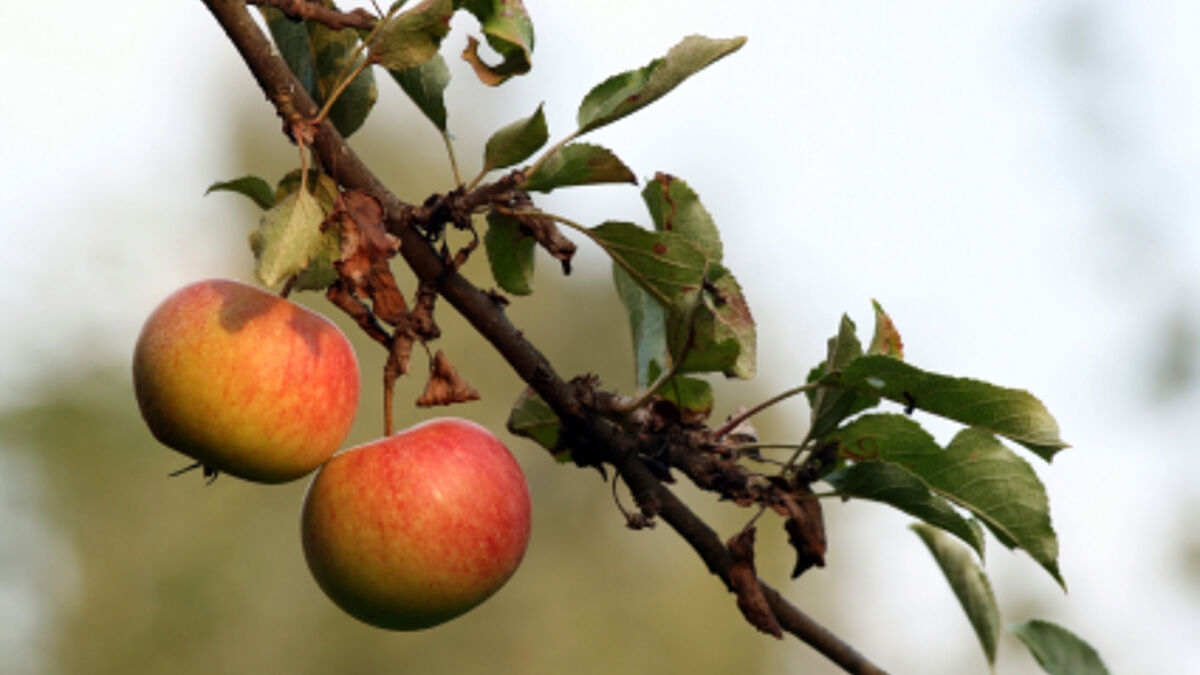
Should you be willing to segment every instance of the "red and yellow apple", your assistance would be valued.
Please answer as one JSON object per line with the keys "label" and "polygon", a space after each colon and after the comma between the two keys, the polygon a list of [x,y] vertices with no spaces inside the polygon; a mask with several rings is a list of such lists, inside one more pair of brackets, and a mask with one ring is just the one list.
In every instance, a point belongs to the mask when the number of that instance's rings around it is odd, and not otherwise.
{"label": "red and yellow apple", "polygon": [[355,352],[342,332],[327,319],[290,301],[248,285],[228,280],[207,280],[188,285],[169,296],[148,318],[135,345],[132,378],[140,410],[153,435],[162,443],[190,457],[206,468],[257,482],[278,483],[303,477],[328,459],[344,441],[356,413],[361,387]]}
{"label": "red and yellow apple", "polygon": [[486,429],[466,420],[442,417],[387,437],[338,453],[314,475],[304,501],[301,520],[303,552],[318,584],[341,609],[370,625],[396,630],[417,630],[443,623],[472,609],[497,591],[514,573],[524,555],[530,534],[531,510],[528,488],[520,467],[503,443]]}

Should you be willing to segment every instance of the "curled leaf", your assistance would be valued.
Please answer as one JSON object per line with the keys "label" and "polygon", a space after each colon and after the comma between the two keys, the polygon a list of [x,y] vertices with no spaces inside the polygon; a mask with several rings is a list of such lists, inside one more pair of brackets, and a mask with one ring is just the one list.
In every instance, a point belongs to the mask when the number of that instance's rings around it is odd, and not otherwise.
{"label": "curled leaf", "polygon": [[472,67],[481,82],[489,86],[497,86],[510,77],[528,72],[531,67],[531,56],[534,46],[533,26],[521,0],[459,0],[459,4],[473,14],[479,21],[489,46],[503,57],[503,61],[495,66],[487,65],[478,54],[479,41],[471,36],[462,56]]}
{"label": "curled leaf", "polygon": [[[796,578],[813,566],[824,567],[824,555],[827,549],[827,544],[821,505],[816,499],[798,498],[792,494],[784,494],[781,503],[774,505],[774,510],[786,516],[785,527],[789,542],[797,554],[796,563],[791,574],[791,578]],[[798,490],[801,497],[812,494],[811,490],[806,486]]]}
{"label": "curled leaf", "polygon": [[447,405],[480,399],[480,395],[463,380],[440,349],[434,357],[429,381],[424,392],[415,404],[420,407],[429,407],[437,405]]}
{"label": "curled leaf", "polygon": [[729,579],[731,590],[737,595],[737,606],[749,623],[760,631],[782,639],[782,630],[765,597],[755,569],[754,556],[755,527],[749,526],[727,541],[727,547],[732,558]]}
{"label": "curled leaf", "polygon": [[570,263],[576,251],[576,246],[562,234],[552,219],[532,212],[537,211],[527,193],[518,192],[506,207],[516,212],[511,215],[519,222],[521,232],[531,237],[553,257],[560,261],[564,274],[570,274]]}

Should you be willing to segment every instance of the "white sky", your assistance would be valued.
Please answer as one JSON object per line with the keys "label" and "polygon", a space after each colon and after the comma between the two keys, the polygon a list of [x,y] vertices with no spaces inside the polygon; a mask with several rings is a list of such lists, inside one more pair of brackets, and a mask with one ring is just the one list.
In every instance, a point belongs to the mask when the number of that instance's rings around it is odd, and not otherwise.
{"label": "white sky", "polygon": [[[1195,391],[1159,409],[1146,402],[1142,377],[1165,312],[1180,301],[1195,314],[1200,294],[1200,7],[1190,2],[952,2],[758,3],[688,1],[565,3],[527,1],[540,35],[533,76],[492,97],[505,121],[527,114],[543,99],[554,137],[571,129],[578,101],[590,86],[613,72],[642,65],[688,33],[750,36],[748,45],[645,111],[588,138],[614,149],[642,178],[662,169],[689,180],[723,228],[727,262],[742,282],[759,323],[761,376],[787,386],[817,360],[842,311],[870,330],[870,297],[878,298],[897,321],[914,365],[1028,388],[1047,402],[1073,446],[1051,465],[1036,467],[1049,489],[1070,593],[1065,599],[1030,561],[994,549],[988,565],[1001,600],[1053,599],[1048,615],[1097,645],[1113,672],[1178,672],[1200,627],[1200,597],[1182,584],[1172,544],[1200,503],[1191,457],[1200,424]],[[206,186],[229,171],[223,148],[227,78],[242,66],[199,2],[170,3],[124,2],[119,22],[108,4],[5,3],[0,15],[14,29],[0,46],[0,58],[13,66],[0,116],[1,249],[0,330],[0,406],[46,369],[125,361],[142,318],[159,298],[187,280],[230,272],[230,239],[207,236],[216,220],[241,214],[225,200],[198,199]],[[858,616],[853,641],[869,655],[887,648],[897,672],[950,672],[963,661],[959,644],[938,652],[921,646],[947,629],[972,639],[948,592],[940,605],[928,600],[929,585],[941,583],[928,556],[899,520],[865,507],[858,510],[873,525],[854,532],[840,583],[853,598],[878,598],[870,617]],[[580,220],[644,219],[636,192],[606,190],[545,203]],[[477,103],[478,87],[460,76],[450,90],[451,125]],[[1009,658],[999,673],[1038,672],[1034,666]],[[464,149],[483,140],[461,132]]]}

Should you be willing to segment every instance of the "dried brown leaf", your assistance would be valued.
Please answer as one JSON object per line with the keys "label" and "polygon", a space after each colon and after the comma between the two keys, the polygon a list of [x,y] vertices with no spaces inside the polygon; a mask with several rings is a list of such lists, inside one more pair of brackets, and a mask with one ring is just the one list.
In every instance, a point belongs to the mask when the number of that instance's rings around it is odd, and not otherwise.
{"label": "dried brown leaf", "polygon": [[480,399],[480,395],[459,376],[456,370],[440,350],[434,356],[429,382],[424,392],[415,404],[420,407],[429,407],[437,405],[446,405]]}
{"label": "dried brown leaf", "polygon": [[436,287],[423,281],[418,287],[415,307],[408,317],[408,327],[414,336],[424,341],[431,341],[440,337],[440,329],[437,325],[434,318],[434,308],[438,295]]}
{"label": "dried brown leaf", "polygon": [[749,526],[730,539],[726,544],[732,559],[729,577],[731,589],[737,596],[737,604],[747,621],[761,631],[782,639],[782,630],[764,595],[754,564],[754,540],[756,531],[753,526]]}
{"label": "dried brown leaf", "polygon": [[[827,544],[823,521],[823,514],[819,500],[808,498],[798,498],[792,494],[784,494],[780,502],[774,505],[774,509],[786,517],[785,526],[789,541],[797,555],[797,561],[790,577],[794,579],[813,566],[823,567]],[[811,490],[805,486],[795,490],[802,495],[812,495]]]}
{"label": "dried brown leaf", "polygon": [[522,232],[530,236],[553,257],[560,261],[564,274],[569,275],[571,270],[570,263],[576,251],[575,244],[564,236],[552,219],[538,214],[530,213],[538,211],[526,192],[516,192],[506,206],[514,211],[513,215],[520,223]]}

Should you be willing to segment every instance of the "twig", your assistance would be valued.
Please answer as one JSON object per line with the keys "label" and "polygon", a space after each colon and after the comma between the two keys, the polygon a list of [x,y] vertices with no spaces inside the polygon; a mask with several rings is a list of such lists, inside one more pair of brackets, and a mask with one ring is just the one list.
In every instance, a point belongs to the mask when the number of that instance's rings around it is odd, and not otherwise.
{"label": "twig", "polygon": [[[577,438],[585,440],[600,460],[615,465],[643,510],[658,514],[695,549],[710,570],[729,585],[730,555],[719,537],[652,474],[639,457],[646,449],[637,435],[619,428],[599,412],[589,410],[576,398],[573,388],[556,374],[548,360],[516,329],[489,296],[455,272],[450,271],[413,225],[419,209],[398,200],[359,159],[327,120],[320,124],[312,147],[325,169],[344,188],[363,190],[381,202],[390,231],[401,240],[400,253],[419,279],[431,283],[501,355],[519,377],[535,390]],[[287,111],[289,105],[310,119],[318,110],[249,15],[244,0],[203,0],[245,61],[259,85],[278,111]],[[764,583],[763,590],[782,628],[810,645],[850,673],[875,674],[883,672]]]}

